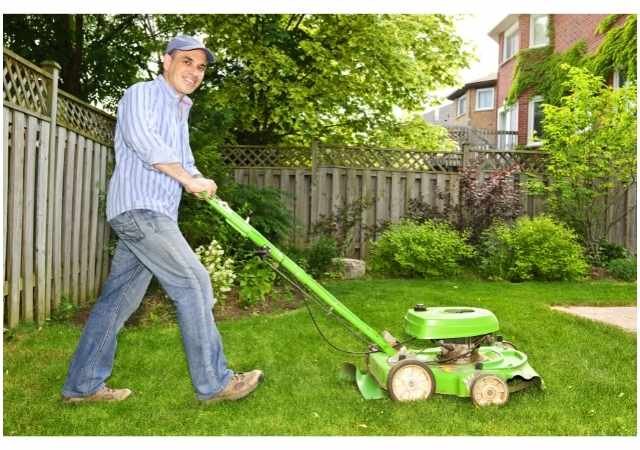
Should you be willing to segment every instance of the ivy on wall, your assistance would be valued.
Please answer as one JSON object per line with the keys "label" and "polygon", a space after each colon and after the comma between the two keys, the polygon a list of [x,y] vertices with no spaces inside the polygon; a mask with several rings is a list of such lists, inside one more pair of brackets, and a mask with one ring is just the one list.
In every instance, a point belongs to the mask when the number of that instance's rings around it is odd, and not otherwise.
{"label": "ivy on wall", "polygon": [[[543,96],[545,103],[557,105],[562,97],[567,93],[564,83],[568,75],[561,67],[564,63],[576,67],[585,67],[595,74],[608,79],[614,70],[618,70],[629,80],[635,82],[637,78],[636,70],[637,58],[637,44],[636,23],[638,18],[634,15],[630,15],[621,27],[612,27],[621,15],[609,15],[598,25],[596,33],[605,34],[605,38],[594,55],[587,55],[587,44],[583,41],[579,41],[564,53],[553,53],[553,45],[522,50],[518,53],[513,83],[505,101],[507,105],[512,105],[530,87],[533,95],[539,95]],[[554,42],[554,31],[551,25],[549,29],[550,43]]]}

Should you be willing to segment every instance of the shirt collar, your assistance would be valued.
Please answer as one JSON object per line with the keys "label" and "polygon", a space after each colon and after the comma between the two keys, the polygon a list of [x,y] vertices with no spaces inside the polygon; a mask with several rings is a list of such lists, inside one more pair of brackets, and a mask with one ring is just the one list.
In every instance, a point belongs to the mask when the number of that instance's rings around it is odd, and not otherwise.
{"label": "shirt collar", "polygon": [[166,80],[163,75],[159,75],[155,80],[157,84],[161,86],[161,90],[170,98],[178,102],[181,107],[188,109],[192,106],[193,102],[187,95],[183,95],[181,100],[180,98],[181,94],[178,93]]}

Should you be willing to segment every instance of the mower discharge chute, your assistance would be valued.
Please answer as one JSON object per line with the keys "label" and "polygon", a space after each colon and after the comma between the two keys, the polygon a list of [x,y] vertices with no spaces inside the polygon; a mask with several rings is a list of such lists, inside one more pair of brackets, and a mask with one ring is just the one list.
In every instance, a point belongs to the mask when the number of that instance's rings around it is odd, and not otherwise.
{"label": "mower discharge chute", "polygon": [[427,400],[433,393],[470,397],[477,406],[502,405],[508,401],[509,394],[532,385],[543,387],[544,383],[536,371],[529,365],[527,356],[513,345],[495,334],[499,329],[498,321],[494,314],[484,309],[468,307],[427,307],[419,303],[408,310],[405,316],[405,332],[411,337],[411,341],[420,340],[435,344],[429,347],[418,349],[409,349],[386,331],[380,334],[359,318],[294,262],[272,244],[257,230],[216,196],[205,199],[212,208],[223,216],[229,225],[259,247],[263,257],[269,257],[278,267],[282,267],[304,287],[304,293],[336,313],[370,341],[366,355],[366,372],[348,363],[344,368],[354,379],[363,397],[367,399],[376,399],[388,396],[397,401]]}

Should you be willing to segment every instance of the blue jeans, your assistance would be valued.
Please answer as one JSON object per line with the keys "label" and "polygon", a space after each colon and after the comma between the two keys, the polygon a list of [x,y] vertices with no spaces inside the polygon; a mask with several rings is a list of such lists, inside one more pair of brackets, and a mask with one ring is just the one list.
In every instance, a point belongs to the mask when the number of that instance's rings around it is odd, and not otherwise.
{"label": "blue jeans", "polygon": [[198,259],[179,230],[177,223],[170,218],[158,212],[140,209],[125,212],[112,219],[109,223],[119,238],[110,273],[92,310],[73,358],[62,393],[66,397],[90,396],[103,387],[112,370],[117,344],[117,335],[126,321],[139,307],[152,277],[156,277],[175,305],[192,383],[199,399],[207,399],[222,390],[228,383],[233,374],[227,365],[220,336],[213,318],[212,308],[215,301],[208,273]]}

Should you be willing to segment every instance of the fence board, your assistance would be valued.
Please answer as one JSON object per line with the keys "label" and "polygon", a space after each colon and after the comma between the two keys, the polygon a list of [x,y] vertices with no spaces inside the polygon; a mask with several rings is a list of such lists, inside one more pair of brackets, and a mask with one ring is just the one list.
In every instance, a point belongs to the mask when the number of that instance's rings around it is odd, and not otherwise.
{"label": "fence board", "polygon": [[3,242],[3,281],[7,279],[7,228],[7,220],[8,214],[6,214],[8,205],[9,173],[9,168],[10,136],[11,113],[9,109],[5,107],[3,110],[3,188]]}
{"label": "fence board", "polygon": [[49,171],[49,136],[50,124],[44,121],[41,126],[41,144],[38,149],[38,162],[36,178],[36,225],[35,234],[36,284],[35,295],[36,299],[35,306],[35,313],[38,323],[42,323],[47,318],[46,297],[46,285],[47,275],[46,271],[47,245],[47,198]]}
{"label": "fence board", "polygon": [[67,130],[62,127],[57,127],[57,143],[55,156],[51,158],[54,165],[55,163],[54,190],[55,194],[52,200],[54,205],[53,208],[54,213],[52,226],[53,226],[52,238],[53,248],[52,262],[53,266],[53,288],[52,307],[57,308],[63,291],[62,280],[62,247],[63,203],[64,171],[64,167],[65,151],[67,143]]}
{"label": "fence board", "polygon": [[303,244],[305,240],[307,227],[305,208],[306,201],[305,196],[304,181],[304,170],[299,169],[295,171],[295,217],[301,228],[300,232],[296,233],[295,240],[297,244]]}
{"label": "fence board", "polygon": [[62,296],[71,296],[72,258],[72,253],[73,231],[71,226],[73,218],[74,204],[74,192],[77,136],[74,132],[67,133],[67,140],[65,153],[64,170],[63,209],[63,219],[65,226],[65,231],[62,236],[62,275],[63,279],[62,286]]}
{"label": "fence board", "polygon": [[48,175],[47,198],[47,229],[46,233],[47,237],[46,250],[46,265],[45,302],[45,314],[51,311],[51,307],[54,302],[53,297],[53,225],[54,215],[55,181],[55,156],[50,154],[48,160]]}
{"label": "fence board", "polygon": [[100,175],[99,168],[100,160],[101,146],[96,143],[94,147],[92,166],[91,187],[91,204],[89,214],[89,236],[88,265],[87,282],[88,288],[88,298],[93,299],[97,290],[95,274],[96,262],[98,214],[99,191],[98,193]]}
{"label": "fence board", "polygon": [[80,223],[81,227],[80,264],[80,294],[79,302],[83,303],[87,300],[88,294],[88,272],[84,269],[88,267],[89,241],[89,226],[91,202],[91,182],[92,172],[91,167],[93,160],[93,140],[85,140],[84,169],[82,181],[82,187],[83,191],[82,196],[81,219]]}
{"label": "fence board", "polygon": [[27,119],[27,124],[25,148],[24,171],[21,181],[24,185],[23,213],[22,232],[22,273],[23,285],[21,307],[21,316],[22,320],[29,321],[33,321],[33,294],[35,282],[34,277],[34,253],[35,187],[34,182],[36,170],[36,153],[38,144],[39,126],[38,119],[30,115]]}
{"label": "fence board", "polygon": [[7,211],[9,222],[7,241],[9,247],[8,262],[8,287],[9,297],[6,304],[7,308],[6,315],[9,327],[13,327],[18,324],[20,317],[21,258],[22,226],[23,214],[22,210],[23,202],[23,185],[22,181],[24,170],[25,116],[22,112],[13,112],[12,136],[13,140],[11,147],[9,175],[10,179],[9,202]]}
{"label": "fence board", "polygon": [[98,179],[99,197],[97,210],[98,214],[97,227],[97,237],[96,264],[94,276],[96,287],[94,295],[97,297],[99,293],[102,282],[103,264],[105,264],[104,252],[103,249],[107,244],[104,239],[105,238],[106,200],[104,187],[106,178],[106,156],[108,149],[105,145],[100,146],[99,158]]}
{"label": "fence board", "polygon": [[73,303],[77,305],[79,303],[80,291],[80,269],[81,223],[83,183],[82,183],[84,171],[85,139],[82,135],[77,137],[77,149],[75,165],[75,180],[80,182],[74,183],[74,191],[73,212],[72,221],[67,225],[71,227],[72,237],[72,262],[71,285],[71,295]]}

